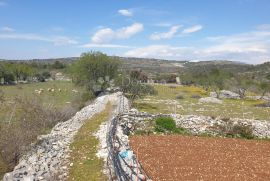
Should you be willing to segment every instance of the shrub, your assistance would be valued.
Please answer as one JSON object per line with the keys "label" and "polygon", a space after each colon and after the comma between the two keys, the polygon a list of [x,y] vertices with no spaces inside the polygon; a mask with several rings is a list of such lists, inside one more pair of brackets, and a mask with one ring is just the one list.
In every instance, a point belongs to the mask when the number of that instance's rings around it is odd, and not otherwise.
{"label": "shrub", "polygon": [[167,133],[185,134],[186,134],[190,133],[184,128],[180,127],[176,127],[176,124],[174,120],[170,117],[160,117],[155,120],[155,130],[156,132]]}
{"label": "shrub", "polygon": [[220,132],[218,133],[227,137],[244,138],[249,139],[253,139],[254,137],[252,129],[252,126],[248,125],[245,125],[235,124],[231,121],[230,120],[226,120],[223,125],[216,125],[217,132],[218,131]]}
{"label": "shrub", "polygon": [[225,117],[220,119],[223,121],[226,122],[230,121],[230,118]]}
{"label": "shrub", "polygon": [[180,95],[176,96],[176,99],[184,99],[184,96],[183,95]]}
{"label": "shrub", "polygon": [[199,99],[202,97],[200,95],[194,94],[190,96],[192,97],[190,98]]}
{"label": "shrub", "polygon": [[236,135],[238,137],[249,139],[253,139],[254,137],[253,133],[252,128],[251,126],[241,125],[236,125],[233,127],[233,131],[232,133]]}
{"label": "shrub", "polygon": [[168,131],[172,132],[176,130],[176,124],[174,120],[172,118],[168,117],[159,117],[161,118],[157,118],[155,121],[156,124],[155,129],[158,132],[164,132]]}

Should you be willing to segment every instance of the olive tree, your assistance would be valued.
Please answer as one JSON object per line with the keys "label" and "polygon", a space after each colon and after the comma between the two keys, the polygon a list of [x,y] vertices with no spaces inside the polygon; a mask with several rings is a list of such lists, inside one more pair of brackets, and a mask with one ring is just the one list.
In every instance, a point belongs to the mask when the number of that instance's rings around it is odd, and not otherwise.
{"label": "olive tree", "polygon": [[104,91],[109,85],[110,80],[114,79],[118,73],[118,69],[120,62],[118,58],[112,57],[107,56],[107,55],[100,52],[88,52],[82,54],[78,61],[75,62],[71,67],[72,78],[75,83],[79,85],[85,86],[90,90],[93,92]]}
{"label": "olive tree", "polygon": [[141,82],[139,76],[134,76],[134,72],[132,71],[128,74],[127,74],[124,72],[119,76],[116,82],[116,83],[121,89],[126,96],[130,99],[131,103],[132,104],[136,99],[141,98],[146,95],[148,95],[155,94],[156,92],[153,86],[146,84]]}

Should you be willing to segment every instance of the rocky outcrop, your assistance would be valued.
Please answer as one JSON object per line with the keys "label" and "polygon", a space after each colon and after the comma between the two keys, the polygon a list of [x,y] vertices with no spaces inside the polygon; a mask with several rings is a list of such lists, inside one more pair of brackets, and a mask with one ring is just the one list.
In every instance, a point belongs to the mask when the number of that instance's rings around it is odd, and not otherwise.
{"label": "rocky outcrop", "polygon": [[224,102],[222,100],[212,97],[203,97],[205,98],[200,98],[199,101],[201,103],[210,103],[217,104],[221,104]]}
{"label": "rocky outcrop", "polygon": [[76,115],[69,120],[65,122],[58,123],[52,130],[50,134],[46,135],[39,136],[36,144],[29,153],[21,158],[19,164],[15,167],[13,172],[8,173],[4,175],[3,181],[10,181],[14,180],[18,181],[47,180],[65,180],[68,174],[69,156],[70,151],[69,146],[72,141],[74,136],[85,121],[87,119],[91,118],[95,114],[100,112],[105,109],[106,104],[110,101],[111,102],[115,102],[117,105],[120,94],[122,93],[113,93],[115,94],[105,95],[97,98],[91,105],[87,106],[80,111],[76,113]]}
{"label": "rocky outcrop", "polygon": [[[219,94],[219,98],[224,99],[240,99],[240,95],[231,91],[225,90],[221,90]],[[210,97],[217,98],[217,93],[215,92],[210,92]]]}
{"label": "rocky outcrop", "polygon": [[247,99],[256,100],[261,100],[270,101],[270,96],[262,96],[264,97],[260,96],[246,96]]}

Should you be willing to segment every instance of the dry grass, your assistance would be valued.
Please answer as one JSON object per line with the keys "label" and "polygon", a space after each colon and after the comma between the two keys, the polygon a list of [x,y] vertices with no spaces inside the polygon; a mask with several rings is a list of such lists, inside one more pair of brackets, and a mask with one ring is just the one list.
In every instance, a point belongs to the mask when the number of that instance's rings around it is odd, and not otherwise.
{"label": "dry grass", "polygon": [[95,181],[99,180],[100,181],[107,180],[107,177],[102,173],[104,162],[96,156],[97,151],[99,142],[97,138],[92,133],[96,132],[102,122],[106,121],[109,119],[112,107],[109,103],[105,110],[100,113],[95,115],[90,119],[81,127],[76,136],[71,146],[72,151],[71,156],[71,161],[74,166],[70,167],[69,178],[68,180],[75,181],[84,181],[88,180]]}
{"label": "dry grass", "polygon": [[[46,134],[56,122],[66,120],[72,116],[78,109],[77,105],[71,103],[81,94],[83,90],[74,86],[71,82],[52,81],[52,82],[37,83],[8,86],[0,86],[0,145],[1,149],[0,160],[0,178],[2,178],[3,174],[12,170],[18,159],[23,152],[22,147],[28,147],[28,144],[35,142],[36,136],[40,134]],[[34,90],[44,89],[44,92],[39,96]],[[47,91],[48,88],[55,88],[54,92]],[[78,93],[72,92],[73,89],[78,90]],[[57,90],[61,88],[61,92]]]}
{"label": "dry grass", "polygon": [[32,98],[30,99],[21,99],[17,98],[13,116],[11,115],[8,122],[0,122],[0,158],[0,171],[1,175],[8,171],[11,171],[18,162],[20,157],[31,148],[31,143],[35,143],[37,136],[41,134],[45,134],[58,122],[64,121],[70,118],[74,112],[72,110],[60,111],[53,107],[49,107],[42,104],[39,99]]}

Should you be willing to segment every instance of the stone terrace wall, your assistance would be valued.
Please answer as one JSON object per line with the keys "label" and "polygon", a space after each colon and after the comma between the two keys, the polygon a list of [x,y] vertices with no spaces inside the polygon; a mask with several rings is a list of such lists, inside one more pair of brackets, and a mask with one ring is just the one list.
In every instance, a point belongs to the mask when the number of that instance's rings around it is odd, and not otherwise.
{"label": "stone terrace wall", "polygon": [[[196,134],[208,133],[214,135],[218,133],[212,128],[216,125],[225,125],[226,121],[219,118],[214,118],[207,116],[188,115],[172,114],[171,115],[165,114],[149,114],[144,112],[140,112],[135,109],[131,109],[130,112],[123,115],[121,120],[122,120],[120,124],[123,128],[124,132],[129,132],[131,133],[138,129],[140,130],[147,129],[148,125],[144,120],[154,119],[154,118],[162,116],[168,116],[172,117],[175,121],[177,126],[182,127],[188,129],[191,133]],[[270,121],[264,120],[241,119],[233,118],[229,120],[234,124],[243,125],[252,127],[253,134],[257,137],[262,138],[270,138]]]}
{"label": "stone terrace wall", "polygon": [[15,167],[13,172],[8,173],[4,175],[3,181],[10,181],[14,180],[19,181],[58,180],[65,180],[68,174],[69,156],[70,151],[69,146],[72,141],[74,136],[85,121],[87,119],[91,118],[95,114],[100,112],[105,109],[106,104],[110,101],[118,104],[119,97],[122,93],[113,93],[115,94],[105,95],[97,98],[91,105],[87,106],[80,111],[76,113],[76,115],[67,121],[59,123],[53,128],[50,134],[46,135],[39,136],[37,143],[32,149],[29,153],[22,157],[18,165]]}

